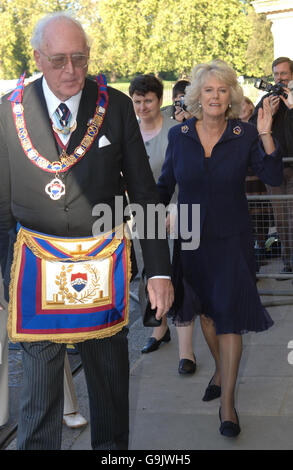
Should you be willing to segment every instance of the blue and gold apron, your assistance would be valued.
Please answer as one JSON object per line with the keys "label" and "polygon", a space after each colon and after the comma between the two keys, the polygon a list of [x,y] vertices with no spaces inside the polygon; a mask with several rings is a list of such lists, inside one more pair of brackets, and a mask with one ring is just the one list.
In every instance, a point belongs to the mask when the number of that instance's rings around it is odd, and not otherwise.
{"label": "blue and gold apron", "polygon": [[123,232],[123,225],[102,237],[68,238],[52,236],[20,227],[15,245],[13,263],[11,273],[8,330],[10,340],[14,342],[37,341],[47,340],[52,342],[69,343],[81,342],[89,339],[109,337],[120,331],[128,322],[129,300],[129,283],[131,271],[130,258],[130,242]]}

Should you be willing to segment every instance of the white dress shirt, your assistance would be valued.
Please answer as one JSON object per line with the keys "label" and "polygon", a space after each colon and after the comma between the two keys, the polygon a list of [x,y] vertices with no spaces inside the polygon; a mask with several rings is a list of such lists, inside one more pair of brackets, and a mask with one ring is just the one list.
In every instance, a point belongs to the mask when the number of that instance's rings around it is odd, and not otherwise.
{"label": "white dress shirt", "polygon": [[[82,92],[82,90],[78,93],[70,98],[65,102],[56,97],[49,87],[43,75],[42,83],[43,91],[50,119],[52,120],[53,115],[60,103],[65,103],[69,109],[72,115],[72,124],[76,121],[77,114]],[[61,133],[57,135],[65,146],[70,139],[71,133],[66,135]]]}

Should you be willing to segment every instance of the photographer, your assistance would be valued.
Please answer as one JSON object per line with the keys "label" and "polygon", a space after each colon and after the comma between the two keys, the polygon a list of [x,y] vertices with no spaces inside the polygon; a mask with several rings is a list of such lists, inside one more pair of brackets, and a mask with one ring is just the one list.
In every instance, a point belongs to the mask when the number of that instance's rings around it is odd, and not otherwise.
{"label": "photographer", "polygon": [[172,90],[172,99],[173,103],[172,105],[161,108],[161,112],[162,112],[164,116],[167,116],[181,123],[192,116],[188,113],[184,104],[184,100],[185,92],[186,87],[190,85],[190,82],[186,80],[178,80],[175,84]]}
{"label": "photographer", "polygon": [[[256,124],[258,110],[262,105],[264,97],[269,96],[271,110],[273,118],[272,131],[273,136],[278,140],[282,150],[282,154],[288,157],[293,157],[293,105],[289,95],[291,93],[288,87],[289,82],[293,79],[293,63],[288,57],[278,57],[272,64],[272,70],[275,84],[270,92],[263,97],[256,107],[254,112],[250,120],[253,124]],[[293,260],[293,248],[292,244],[293,228],[293,213],[286,204],[272,203],[276,227],[282,246],[282,258],[284,265],[282,273],[292,272]],[[268,193],[272,195],[280,195],[293,194],[293,163],[284,162],[284,166],[283,181],[281,186],[275,187],[267,186]],[[284,280],[287,278],[281,277],[277,280]]]}

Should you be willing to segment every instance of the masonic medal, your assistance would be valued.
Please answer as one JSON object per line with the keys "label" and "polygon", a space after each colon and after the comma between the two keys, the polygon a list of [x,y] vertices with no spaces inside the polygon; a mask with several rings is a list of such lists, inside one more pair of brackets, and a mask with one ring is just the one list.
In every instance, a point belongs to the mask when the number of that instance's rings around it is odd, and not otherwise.
{"label": "masonic medal", "polygon": [[50,183],[46,185],[45,190],[45,192],[49,195],[52,200],[57,200],[61,198],[65,193],[65,186],[63,182],[56,176]]}

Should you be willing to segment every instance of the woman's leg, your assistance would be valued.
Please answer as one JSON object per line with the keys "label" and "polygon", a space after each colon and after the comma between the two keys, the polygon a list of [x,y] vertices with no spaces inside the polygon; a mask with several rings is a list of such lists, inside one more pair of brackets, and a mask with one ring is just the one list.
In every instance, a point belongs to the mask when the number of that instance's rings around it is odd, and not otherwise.
{"label": "woman's leg", "polygon": [[64,364],[64,408],[63,413],[64,415],[76,413],[78,410],[78,405],[73,380],[71,369],[68,357],[66,351],[65,355]]}
{"label": "woman's leg", "polygon": [[162,322],[160,326],[154,328],[152,334],[147,343],[142,349],[141,352],[144,353],[149,353],[154,351],[158,349],[162,341],[165,342],[169,342],[171,338],[170,336],[170,332],[168,328],[168,325],[166,316],[162,317]]}
{"label": "woman's leg", "polygon": [[160,340],[165,334],[168,328],[167,318],[165,314],[162,319],[162,322],[160,326],[154,328],[152,333],[151,337],[153,337],[157,340]]}
{"label": "woman's leg", "polygon": [[220,358],[220,354],[219,343],[214,324],[213,320],[205,315],[201,315],[200,318],[202,331],[211,353],[214,359],[215,363],[215,372],[211,384],[221,386]]}
{"label": "woman's leg", "polygon": [[194,362],[193,341],[194,321],[192,321],[189,325],[185,326],[179,326],[176,328],[177,330],[179,349],[179,356],[180,360],[183,359],[188,359]]}
{"label": "woman's leg", "polygon": [[234,403],[235,389],[240,361],[242,353],[242,336],[235,334],[223,334],[218,336],[221,362],[221,415],[222,421],[232,421],[237,423],[237,420],[234,409]]}
{"label": "woman's leg", "polygon": [[234,403],[235,389],[240,361],[242,353],[242,336],[235,334],[223,334],[217,336],[213,321],[205,316],[201,315],[201,324],[204,336],[215,361],[216,369],[212,383],[216,385],[221,385],[221,415],[222,421],[232,421],[236,423],[237,420],[234,409]]}
{"label": "woman's leg", "polygon": [[67,352],[65,353],[64,368],[64,400],[63,419],[63,423],[67,425],[70,428],[78,428],[86,425],[87,421],[78,411],[78,403],[73,380],[70,364],[68,357]]}

